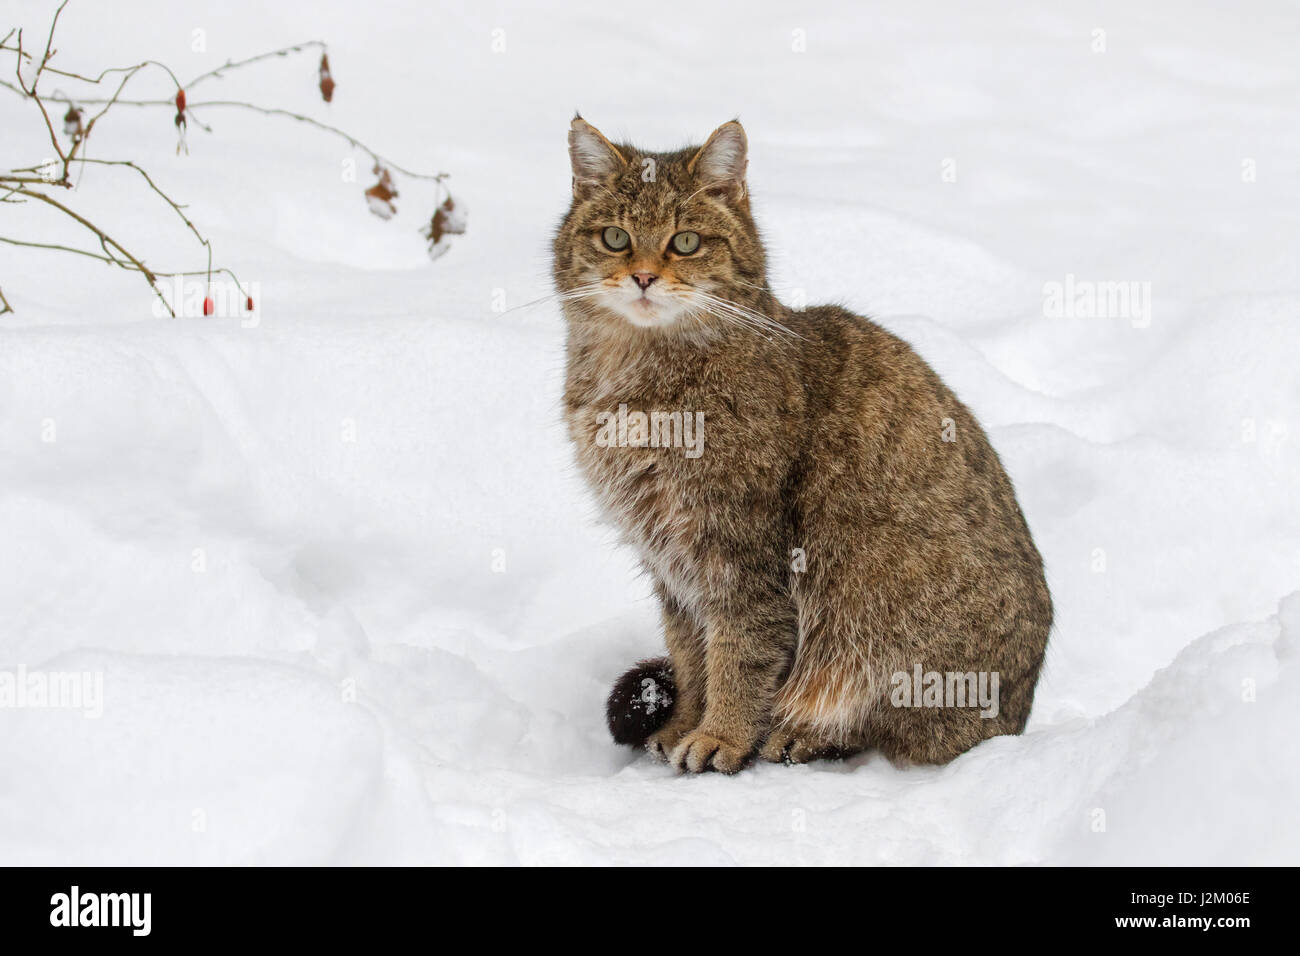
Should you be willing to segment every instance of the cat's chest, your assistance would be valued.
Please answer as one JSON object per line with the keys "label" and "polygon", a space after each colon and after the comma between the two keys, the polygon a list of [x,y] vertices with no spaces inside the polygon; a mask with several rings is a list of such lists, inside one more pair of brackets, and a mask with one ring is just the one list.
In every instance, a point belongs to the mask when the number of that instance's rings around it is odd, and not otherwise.
{"label": "cat's chest", "polygon": [[709,462],[705,460],[710,419],[716,427],[719,414],[694,403],[631,399],[626,401],[598,400],[570,404],[567,413],[568,430],[575,447],[578,462],[588,480],[600,491],[611,493],[652,493],[677,485],[684,491],[691,482],[702,479]]}
{"label": "cat's chest", "polygon": [[790,437],[797,429],[779,399],[786,391],[768,367],[717,356],[707,362],[688,357],[667,357],[660,361],[600,362],[601,353],[573,349],[567,371],[565,397],[566,420],[577,463],[605,515],[645,551],[673,551],[710,532],[732,509],[773,496],[788,468]]}
{"label": "cat's chest", "polygon": [[713,481],[710,474],[719,463],[708,440],[727,413],[718,404],[659,392],[625,397],[603,395],[568,403],[566,417],[576,459],[605,516],[644,550],[676,550],[692,539],[700,525],[700,512]]}

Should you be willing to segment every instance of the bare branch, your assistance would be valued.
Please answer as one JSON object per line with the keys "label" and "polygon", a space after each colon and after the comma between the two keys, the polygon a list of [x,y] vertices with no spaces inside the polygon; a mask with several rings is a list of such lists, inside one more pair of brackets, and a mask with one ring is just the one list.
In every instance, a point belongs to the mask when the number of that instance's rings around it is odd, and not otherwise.
{"label": "bare branch", "polygon": [[326,50],[327,46],[323,41],[311,40],[254,56],[238,61],[232,61],[228,59],[224,65],[191,79],[183,88],[189,90],[208,79],[215,78],[222,78],[225,72],[268,59],[287,56],[291,53],[296,53],[310,47]]}
{"label": "bare branch", "polygon": [[142,261],[137,258],[98,226],[66,206],[43,193],[30,190],[24,187],[17,190],[19,194],[41,201],[59,210],[75,220],[96,235],[108,255],[110,246],[118,251],[136,270],[142,273],[158,297],[166,306],[170,314],[175,318],[175,313],[158,287],[154,273],[146,267]]}
{"label": "bare branch", "polygon": [[[412,179],[436,182],[441,182],[449,178],[450,174],[446,172],[430,173],[417,172],[401,165],[380,154],[348,132],[311,117],[287,109],[266,107],[244,101],[222,100],[211,100],[187,104],[187,112],[192,113],[196,108],[205,109],[210,107],[235,108],[256,112],[264,115],[285,117],[308,125],[346,141],[351,146],[365,153],[375,162]],[[153,107],[175,107],[174,100],[160,99],[147,100],[117,99],[113,103],[120,106]],[[109,101],[105,99],[79,98],[74,102],[87,105],[98,105]],[[48,98],[52,101],[71,105],[74,101],[69,97],[52,93]],[[13,86],[0,79],[0,86]]]}
{"label": "bare branch", "polygon": [[[39,66],[30,88],[26,86],[21,70],[24,54],[22,48],[22,30],[19,28],[17,35],[17,53],[15,65],[15,73],[19,87],[23,94],[34,101],[41,113],[53,146],[59,159],[63,162],[66,172],[66,156],[61,146],[43,101],[37,94],[36,89],[44,65]],[[59,11],[63,10],[61,4]],[[57,12],[55,17],[57,21]]]}
{"label": "bare branch", "polygon": [[[413,179],[441,182],[450,176],[447,172],[429,173],[419,173],[403,167],[376,152],[359,140],[345,131],[305,115],[281,108],[264,107],[254,104],[241,101],[203,101],[191,105],[191,108],[223,107],[244,109],[270,116],[281,116],[303,123],[343,139],[352,146],[367,154],[374,161],[394,171]],[[126,105],[130,101],[120,101]]]}
{"label": "bare branch", "polygon": [[68,167],[78,150],[88,139],[95,125],[117,101],[127,83],[142,69],[149,63],[145,63],[130,70],[123,78],[116,91],[99,112],[87,123],[81,136],[75,140],[64,162],[64,180],[68,180]]}
{"label": "bare branch", "polygon": [[42,70],[49,61],[53,55],[52,50],[53,37],[57,28],[58,21],[69,0],[63,0],[53,15],[45,49],[41,64]]}
{"label": "bare branch", "polygon": [[[76,163],[126,167],[134,170],[143,178],[150,188],[154,192],[172,208],[201,244],[209,246],[210,242],[202,235],[194,224],[184,213],[185,206],[176,202],[156,184],[147,171],[132,161],[126,160],[105,160],[82,157],[76,157]],[[6,177],[0,176],[0,182]]]}
{"label": "bare branch", "polygon": [[[128,271],[141,271],[129,262],[110,255],[103,255],[82,249],[58,244],[34,242],[0,235],[0,242],[15,246],[50,250],[74,254],[98,260],[110,265],[115,265]],[[166,278],[196,276],[205,276],[225,274],[230,277],[243,294],[248,295],[245,286],[230,268],[221,267],[214,269],[183,271],[152,271],[153,276]]]}
{"label": "bare branch", "polygon": [[[211,129],[193,114],[194,108],[233,108],[292,119],[343,140],[369,156],[379,166],[411,178],[443,183],[448,173],[420,173],[404,168],[379,154],[347,132],[315,118],[289,110],[233,100],[213,100],[185,105],[184,90],[253,64],[298,53],[309,48],[326,49],[324,41],[312,40],[227,63],[197,76],[184,86],[166,64],[150,59],[133,65],[109,67],[92,76],[52,65],[58,53],[53,40],[67,0],[62,0],[53,14],[44,50],[38,58],[25,48],[23,28],[10,29],[0,40],[0,53],[15,54],[14,83],[0,78],[0,84],[20,97],[35,101],[57,159],[0,173],[0,203],[21,204],[34,199],[70,217],[95,237],[101,252],[55,244],[0,237],[4,244],[59,251],[86,257],[142,275],[173,318],[176,313],[159,288],[156,278],[206,275],[210,283],[213,273],[228,275],[245,296],[245,286],[229,268],[213,268],[213,246],[186,214],[186,207],[169,196],[142,166],[131,160],[98,159],[86,156],[86,144],[97,124],[113,107],[123,105],[176,107],[176,122],[183,136],[186,119],[211,133]],[[73,189],[72,164],[81,163],[77,178],[79,184],[87,165],[118,166],[134,170],[154,194],[167,204],[207,252],[207,268],[203,271],[156,272],[102,228],[36,186]],[[123,99],[124,91],[134,78],[149,67],[164,71],[178,90],[173,99]],[[110,96],[73,99],[57,90],[48,94],[39,87],[46,73],[98,87],[111,77],[121,75]],[[65,104],[78,113],[63,118],[63,130],[71,144],[65,149],[50,113],[53,104]],[[82,106],[100,106],[86,124],[81,124]],[[0,293],[0,315],[14,310]]]}

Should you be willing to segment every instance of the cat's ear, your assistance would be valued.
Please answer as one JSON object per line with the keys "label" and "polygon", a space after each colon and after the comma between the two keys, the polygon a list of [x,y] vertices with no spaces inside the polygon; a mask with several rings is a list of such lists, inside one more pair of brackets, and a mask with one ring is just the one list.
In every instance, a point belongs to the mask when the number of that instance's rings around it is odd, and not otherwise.
{"label": "cat's ear", "polygon": [[727,194],[738,200],[746,196],[747,139],[741,124],[733,120],[719,127],[689,162],[687,166],[688,171],[711,190]]}
{"label": "cat's ear", "polygon": [[573,195],[578,196],[596,186],[602,185],[626,165],[624,157],[602,133],[579,116],[574,116],[568,138],[573,175]]}

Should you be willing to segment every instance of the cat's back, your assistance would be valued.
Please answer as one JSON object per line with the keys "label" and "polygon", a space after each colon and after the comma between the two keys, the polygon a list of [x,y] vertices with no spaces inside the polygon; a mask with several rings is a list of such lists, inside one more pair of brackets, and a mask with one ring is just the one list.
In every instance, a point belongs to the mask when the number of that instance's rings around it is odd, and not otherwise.
{"label": "cat's back", "polygon": [[950,542],[986,545],[995,540],[1005,553],[1015,554],[1029,576],[1041,575],[1041,564],[1006,470],[978,420],[913,347],[878,323],[834,304],[790,313],[787,323],[804,338],[805,376],[809,396],[804,470],[813,502],[820,499],[851,476],[857,479],[858,506],[868,512],[864,517],[895,522],[919,539],[938,534]]}
{"label": "cat's back", "polygon": [[888,420],[896,427],[930,421],[933,411],[946,409],[966,413],[966,409],[924,359],[908,342],[869,318],[839,305],[831,304],[787,311],[783,322],[801,338],[802,370],[816,411],[831,413],[856,409],[865,413],[864,421]]}

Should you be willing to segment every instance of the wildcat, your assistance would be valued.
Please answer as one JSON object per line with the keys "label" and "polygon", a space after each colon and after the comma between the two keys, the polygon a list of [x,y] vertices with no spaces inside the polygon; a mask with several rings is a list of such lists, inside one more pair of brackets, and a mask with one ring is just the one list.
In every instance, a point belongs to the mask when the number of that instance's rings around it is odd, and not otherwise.
{"label": "wildcat", "polygon": [[[832,305],[795,311],[779,303],[767,283],[765,252],[748,205],[746,136],[738,121],[721,125],[702,146],[662,154],[612,142],[578,116],[569,131],[573,199],[554,239],[554,280],[567,323],[565,415],[578,463],[604,511],[638,553],[658,597],[669,658],[644,662],[621,681],[608,705],[616,740],[644,745],[681,771],[738,771],[754,755],[788,763],[875,747],[899,763],[948,761],[990,736],[1021,733],[1028,717],[1053,615],[1041,561],[1001,463],[975,418],[910,346],[867,319]],[[996,712],[932,696],[931,675],[994,677]],[[694,417],[703,438],[700,455],[688,456],[674,439],[676,413]],[[647,434],[645,422],[657,413],[660,434]],[[910,691],[927,674],[925,701]]]}

